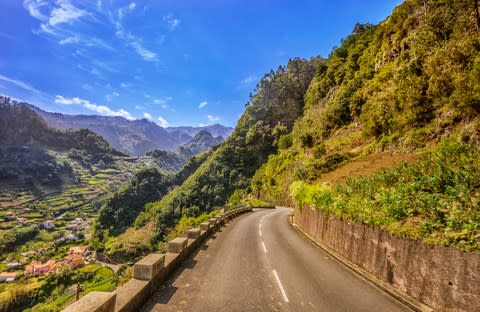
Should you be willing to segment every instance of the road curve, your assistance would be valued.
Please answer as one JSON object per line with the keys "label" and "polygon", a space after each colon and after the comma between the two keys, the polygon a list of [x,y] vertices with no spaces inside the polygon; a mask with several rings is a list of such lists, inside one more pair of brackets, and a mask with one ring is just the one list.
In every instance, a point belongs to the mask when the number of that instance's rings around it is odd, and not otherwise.
{"label": "road curve", "polygon": [[141,311],[350,311],[386,311],[391,312],[411,310],[362,279],[341,265],[295,231],[287,222],[287,218],[290,213],[289,209],[258,210],[237,218],[208,240],[204,245],[191,259],[187,260],[167,283],[153,295]]}

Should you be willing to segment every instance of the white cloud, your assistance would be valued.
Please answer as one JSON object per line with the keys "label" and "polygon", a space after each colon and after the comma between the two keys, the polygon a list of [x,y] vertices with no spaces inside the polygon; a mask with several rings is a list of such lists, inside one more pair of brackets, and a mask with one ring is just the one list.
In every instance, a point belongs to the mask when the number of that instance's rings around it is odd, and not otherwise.
{"label": "white cloud", "polygon": [[90,86],[90,85],[86,83],[82,85],[82,88],[85,90],[89,91],[93,90],[92,86]]}
{"label": "white cloud", "polygon": [[101,115],[108,116],[117,116],[125,118],[129,120],[134,120],[135,118],[127,111],[123,109],[119,109],[117,112],[108,107],[104,105],[98,105],[87,100],[81,99],[77,97],[73,98],[66,98],[62,96],[57,95],[55,99],[55,103],[66,105],[80,105],[85,108]]}
{"label": "white cloud", "polygon": [[175,30],[181,22],[180,19],[175,18],[173,14],[172,15],[171,13],[163,17],[163,21],[164,21],[168,24],[171,31]]}
{"label": "white cloud", "polygon": [[118,38],[122,40],[128,45],[132,47],[136,52],[139,55],[146,61],[153,62],[158,62],[157,54],[150,50],[144,47],[142,38],[126,32],[120,22],[115,22],[116,33],[115,33]]}
{"label": "white cloud", "polygon": [[136,4],[137,3],[134,2],[130,3],[129,8],[132,12],[136,7]]}
{"label": "white cloud", "polygon": [[163,109],[167,109],[169,106],[168,107],[168,102],[170,102],[173,98],[169,96],[166,97],[158,99],[154,99],[153,102],[155,104],[159,104]]}
{"label": "white cloud", "polygon": [[148,119],[149,120],[153,120],[152,115],[146,112],[143,113],[144,118]]}
{"label": "white cloud", "polygon": [[[72,25],[86,17],[90,20],[97,21],[93,14],[77,7],[72,4],[73,0],[58,0],[54,1],[40,0],[23,0],[23,7],[29,12],[32,17],[40,21],[39,28],[33,31],[34,34],[41,35],[47,35],[57,40],[60,45],[75,44],[82,44],[89,47],[96,47],[115,51],[112,47],[99,38],[93,37],[79,32]],[[100,12],[102,8],[102,2],[98,1],[96,6]]]}
{"label": "white cloud", "polygon": [[144,109],[144,106],[140,105],[136,105],[135,108],[135,109],[140,110]]}
{"label": "white cloud", "polygon": [[122,82],[121,84],[120,82],[120,87],[125,89],[129,87],[130,85],[128,83]]}
{"label": "white cloud", "polygon": [[1,74],[0,75],[0,80],[3,81],[7,82],[23,89],[34,93],[42,93],[42,92],[34,88],[34,87],[27,83],[22,81],[13,79],[8,77]]}
{"label": "white cloud", "polygon": [[198,107],[201,109],[207,105],[209,103],[206,101],[204,101],[200,103]]}
{"label": "white cloud", "polygon": [[76,7],[72,5],[69,1],[65,0],[57,0],[56,4],[60,6],[54,8],[51,13],[48,23],[52,26],[65,23],[70,24],[86,14],[87,12]]}
{"label": "white cloud", "polygon": [[207,118],[212,122],[221,120],[220,119],[220,118],[216,116],[208,115]]}
{"label": "white cloud", "polygon": [[80,39],[78,37],[74,36],[70,37],[68,37],[59,41],[59,44],[62,45],[66,45],[70,44],[79,43],[80,41]]}
{"label": "white cloud", "polygon": [[47,21],[48,17],[41,12],[41,10],[43,7],[48,5],[49,4],[45,1],[29,0],[25,0],[23,3],[24,8],[28,10],[31,16],[41,21]]}
{"label": "white cloud", "polygon": [[257,77],[253,75],[252,75],[245,77],[241,82],[241,84],[248,85],[246,84],[250,84],[256,81],[257,79]]}
{"label": "white cloud", "polygon": [[157,123],[162,127],[168,127],[169,125],[168,121],[163,118],[164,117],[159,116],[158,119],[159,122]]}

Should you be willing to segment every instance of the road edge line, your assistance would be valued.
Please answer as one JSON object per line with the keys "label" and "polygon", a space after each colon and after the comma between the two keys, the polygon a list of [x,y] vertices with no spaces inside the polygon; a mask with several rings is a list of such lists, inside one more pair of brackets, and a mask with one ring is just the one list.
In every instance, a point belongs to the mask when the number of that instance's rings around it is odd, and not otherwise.
{"label": "road edge line", "polygon": [[384,292],[414,311],[419,312],[434,312],[435,310],[413,298],[400,292],[396,289],[389,285],[388,285],[366,271],[362,269],[350,261],[322,243],[318,242],[311,236],[300,228],[295,222],[293,213],[288,215],[288,223],[298,232],[313,244],[324,251],[336,261],[372,285],[384,291]]}

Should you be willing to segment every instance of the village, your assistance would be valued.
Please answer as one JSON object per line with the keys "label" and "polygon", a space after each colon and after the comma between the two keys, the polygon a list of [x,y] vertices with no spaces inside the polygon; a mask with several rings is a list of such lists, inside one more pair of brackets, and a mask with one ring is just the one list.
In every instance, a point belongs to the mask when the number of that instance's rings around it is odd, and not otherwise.
{"label": "village", "polygon": [[[82,266],[86,263],[92,263],[96,262],[93,256],[93,252],[86,246],[75,246],[69,248],[68,255],[64,256],[63,259],[57,260],[50,259],[44,263],[40,261],[34,260],[28,264],[24,265],[18,262],[13,262],[5,263],[8,271],[0,272],[0,282],[12,282],[14,281],[23,274],[24,277],[35,277],[43,275],[60,273],[63,269],[70,270],[74,270]],[[31,257],[32,253],[22,255]],[[42,250],[38,251],[41,255]],[[24,268],[22,273],[21,268]]]}

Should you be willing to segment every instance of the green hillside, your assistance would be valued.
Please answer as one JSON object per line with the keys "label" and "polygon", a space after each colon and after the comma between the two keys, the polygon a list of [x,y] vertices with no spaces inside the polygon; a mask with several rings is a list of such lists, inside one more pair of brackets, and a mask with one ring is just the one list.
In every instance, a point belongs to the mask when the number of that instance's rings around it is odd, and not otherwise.
{"label": "green hillside", "polygon": [[[281,139],[287,142],[256,174],[251,185],[252,195],[280,204],[305,203],[344,218],[382,226],[395,233],[468,249],[479,249],[477,237],[480,233],[478,157],[480,98],[480,33],[471,1],[404,1],[387,20],[376,26],[359,24],[354,30],[318,69],[305,95],[306,107],[303,117],[296,122],[292,132]],[[344,179],[337,188],[335,168],[352,166],[369,155],[373,158],[382,151],[396,159],[397,168],[373,173],[382,166],[358,167],[367,178]],[[400,165],[402,159],[407,159],[421,157],[417,165]]]}
{"label": "green hillside", "polygon": [[[428,152],[446,138],[453,136],[465,138],[462,143],[472,147],[476,141],[480,108],[480,34],[472,1],[423,1],[409,0],[397,7],[389,18],[378,25],[357,24],[353,32],[326,58],[314,58],[310,60],[295,59],[264,76],[258,84],[232,136],[219,146],[205,162],[182,184],[159,201],[149,204],[146,213],[154,220],[155,238],[161,238],[167,229],[177,222],[182,215],[196,215],[227,203],[230,198],[235,202],[244,197],[255,198],[278,204],[294,204],[294,198],[290,196],[292,183],[297,181],[314,185],[320,183],[326,174],[341,166],[381,152],[406,156],[392,158],[395,165],[405,158],[415,159]],[[478,216],[469,214],[477,225]],[[361,221],[370,222],[365,218],[355,218]]]}

